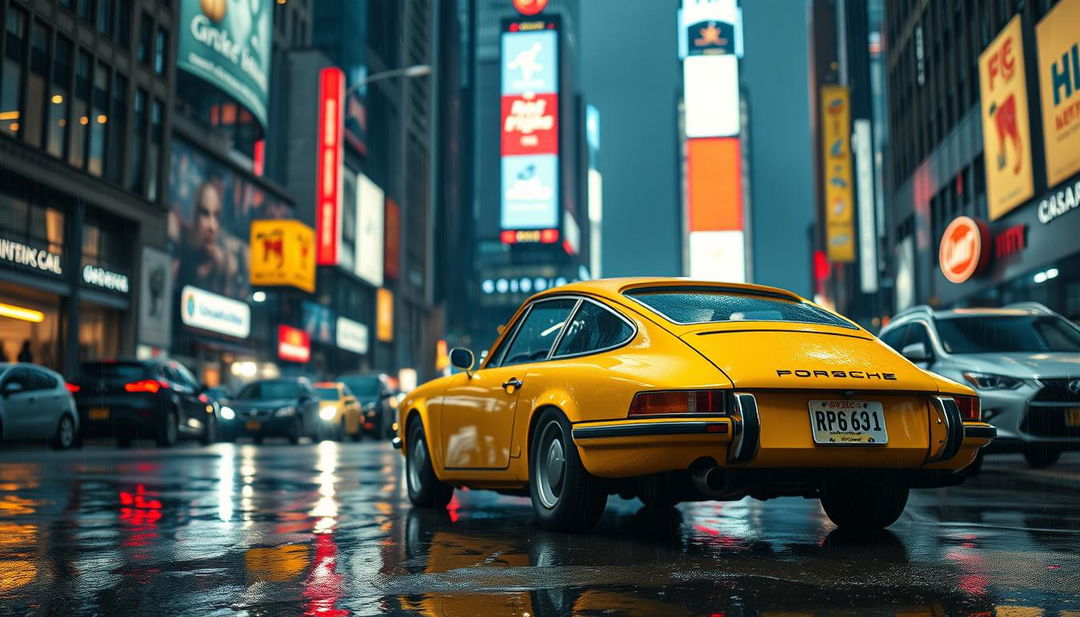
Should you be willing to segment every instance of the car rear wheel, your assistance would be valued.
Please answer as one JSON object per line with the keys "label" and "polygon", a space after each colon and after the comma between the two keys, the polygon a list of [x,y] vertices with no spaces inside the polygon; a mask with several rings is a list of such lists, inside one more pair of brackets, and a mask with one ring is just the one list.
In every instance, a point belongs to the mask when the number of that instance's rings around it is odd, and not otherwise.
{"label": "car rear wheel", "polygon": [[587,471],[582,464],[576,448],[570,437],[571,429],[569,422],[562,413],[554,409],[549,409],[543,412],[536,426],[530,446],[530,462],[529,489],[534,511],[542,527],[546,529],[560,531],[586,531],[595,526],[603,514],[607,499],[607,493],[601,480]]}
{"label": "car rear wheel", "polygon": [[174,411],[169,411],[166,415],[163,425],[159,429],[156,441],[157,447],[166,448],[174,446],[178,440],[178,414]]}
{"label": "car rear wheel", "polygon": [[211,415],[207,420],[204,426],[204,431],[199,442],[203,445],[210,445],[218,441],[218,425],[216,419]]}
{"label": "car rear wheel", "polygon": [[1060,449],[1054,446],[1039,444],[1034,444],[1026,447],[1024,451],[1024,455],[1030,467],[1040,469],[1051,467],[1058,462],[1061,453]]}
{"label": "car rear wheel", "polygon": [[295,419],[287,437],[290,444],[294,445],[298,444],[303,434],[303,422],[298,418]]}
{"label": "car rear wheel", "polygon": [[75,445],[77,438],[73,420],[70,415],[64,414],[59,421],[51,444],[54,449],[62,450],[71,448]]}
{"label": "car rear wheel", "polygon": [[882,529],[891,525],[897,520],[905,508],[909,493],[908,486],[897,485],[895,479],[868,475],[853,477],[846,475],[828,479],[822,489],[821,504],[828,517],[840,528],[858,531],[872,531]]}
{"label": "car rear wheel", "polygon": [[408,442],[406,453],[406,476],[408,495],[411,503],[417,508],[440,509],[445,508],[453,494],[453,487],[440,482],[434,472],[422,424],[418,418],[409,423]]}

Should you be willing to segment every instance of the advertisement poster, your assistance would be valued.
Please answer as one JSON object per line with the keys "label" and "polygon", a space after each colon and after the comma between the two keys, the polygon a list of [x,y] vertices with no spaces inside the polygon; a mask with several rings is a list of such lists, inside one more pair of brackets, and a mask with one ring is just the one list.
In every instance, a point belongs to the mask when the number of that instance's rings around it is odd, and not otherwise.
{"label": "advertisement poster", "polygon": [[142,253],[139,302],[139,322],[138,327],[139,341],[143,344],[166,349],[170,346],[171,335],[173,286],[172,275],[172,260],[168,253],[149,247],[143,247]]}
{"label": "advertisement poster", "polygon": [[310,334],[311,340],[326,344],[335,344],[336,340],[335,326],[336,322],[336,316],[332,310],[320,304],[305,300],[301,304],[301,313],[302,329]]}
{"label": "advertisement poster", "polygon": [[292,214],[290,206],[236,173],[229,167],[179,139],[173,139],[170,161],[168,236],[173,262],[175,286],[192,285],[213,293],[246,302],[250,292],[249,264],[250,260],[249,238],[251,222],[255,220],[289,218]]}
{"label": "advertisement poster", "polygon": [[1035,28],[1037,42],[1039,82],[1042,112],[1047,181],[1050,188],[1080,171],[1080,37],[1077,26],[1080,22],[1080,0],[1061,0]]}
{"label": "advertisement poster", "polygon": [[263,127],[267,126],[267,107],[271,54],[271,29],[273,0],[180,0],[180,23],[177,29],[179,37],[177,64],[179,69],[194,75],[212,84],[234,98],[247,108]]}
{"label": "advertisement poster", "polygon": [[250,281],[253,286],[291,286],[310,293],[314,293],[316,272],[315,257],[315,231],[297,220],[257,220],[252,222],[250,234],[251,248]]}
{"label": "advertisement poster", "polygon": [[827,257],[831,262],[853,262],[855,257],[854,250],[854,231],[850,116],[849,95],[846,87],[837,85],[826,85],[821,88],[822,153],[825,209]]}
{"label": "advertisement poster", "polygon": [[991,220],[996,220],[1031,197],[1034,191],[1028,109],[1021,23],[1021,18],[1017,14],[979,56],[979,76],[988,214]]}
{"label": "advertisement poster", "polygon": [[356,274],[373,285],[379,286],[383,285],[384,231],[384,213],[385,195],[382,189],[363,174],[358,176],[357,193]]}

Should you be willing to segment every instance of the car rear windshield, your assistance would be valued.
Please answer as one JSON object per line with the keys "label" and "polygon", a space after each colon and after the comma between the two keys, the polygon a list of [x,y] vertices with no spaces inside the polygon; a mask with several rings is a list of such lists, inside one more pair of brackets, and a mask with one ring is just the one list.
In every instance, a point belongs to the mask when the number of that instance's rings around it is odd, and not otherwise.
{"label": "car rear windshield", "polygon": [[340,393],[338,389],[334,388],[316,388],[317,393],[320,400],[336,400],[340,397]]}
{"label": "car rear windshield", "polygon": [[300,394],[301,390],[299,383],[286,381],[265,381],[261,382],[255,382],[245,385],[237,394],[236,399],[260,399],[265,400],[297,398]]}
{"label": "car rear windshield", "polygon": [[1006,352],[1080,352],[1080,329],[1060,317],[1052,315],[984,316],[949,317],[936,319],[936,326],[946,352],[958,354]]}
{"label": "car rear windshield", "polygon": [[148,378],[150,374],[149,368],[146,364],[131,362],[107,362],[103,363],[88,363],[81,366],[81,378],[91,380],[118,381],[130,381]]}
{"label": "car rear windshield", "polygon": [[698,324],[735,321],[795,322],[854,328],[852,324],[826,311],[808,303],[787,299],[779,295],[773,297],[718,288],[676,288],[649,289],[629,291],[625,295],[635,299],[672,321],[681,324]]}
{"label": "car rear windshield", "polygon": [[381,381],[378,376],[372,376],[370,377],[351,377],[340,379],[345,383],[355,395],[362,397],[378,396],[380,389]]}

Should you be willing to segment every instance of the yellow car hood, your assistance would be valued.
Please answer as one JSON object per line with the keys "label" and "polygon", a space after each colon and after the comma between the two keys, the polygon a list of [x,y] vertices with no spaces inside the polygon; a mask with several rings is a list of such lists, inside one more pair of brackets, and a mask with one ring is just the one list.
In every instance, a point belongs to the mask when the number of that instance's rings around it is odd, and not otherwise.
{"label": "yellow car hood", "polygon": [[767,388],[863,389],[937,392],[938,388],[932,377],[865,332],[840,328],[793,324],[760,324],[744,323],[713,324],[680,333],[681,339],[703,355],[725,373],[738,389]]}

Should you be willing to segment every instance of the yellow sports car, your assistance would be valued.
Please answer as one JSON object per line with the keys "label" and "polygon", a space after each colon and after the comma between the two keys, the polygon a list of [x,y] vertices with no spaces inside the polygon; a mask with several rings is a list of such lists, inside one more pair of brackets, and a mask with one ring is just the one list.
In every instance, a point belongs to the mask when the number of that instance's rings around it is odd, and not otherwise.
{"label": "yellow sports car", "polygon": [[666,507],[681,501],[799,496],[819,498],[828,517],[841,528],[874,529],[890,526],[904,510],[910,488],[944,487],[962,482],[960,473],[995,436],[995,427],[980,421],[979,399],[972,389],[919,369],[859,326],[788,291],[757,285],[696,282],[679,278],[602,279],[563,286],[533,296],[516,312],[478,368],[470,350],[453,349],[450,362],[464,372],[433,380],[410,393],[399,406],[397,446],[405,452],[409,498],[418,507],[445,507],[455,486],[530,495],[540,525],[553,530],[588,530],[600,519],[609,494],[639,498],[652,507]]}

